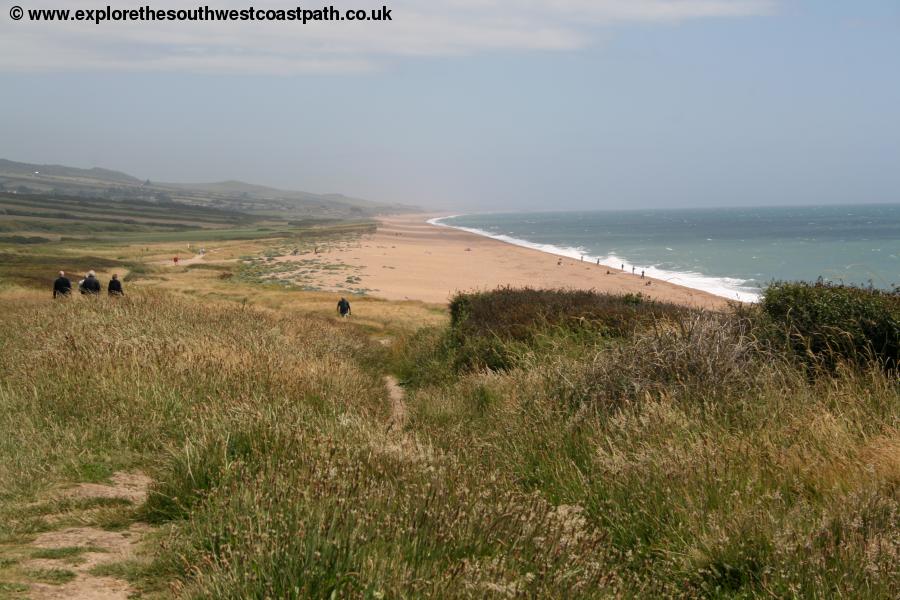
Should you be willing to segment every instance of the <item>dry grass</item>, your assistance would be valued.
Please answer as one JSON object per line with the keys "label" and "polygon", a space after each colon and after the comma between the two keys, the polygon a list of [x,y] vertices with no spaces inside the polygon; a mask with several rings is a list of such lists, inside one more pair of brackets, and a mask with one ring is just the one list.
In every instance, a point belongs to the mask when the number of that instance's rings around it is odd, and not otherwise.
{"label": "dry grass", "polygon": [[[719,315],[685,314],[616,338],[592,336],[566,328],[543,329],[526,344],[515,340],[515,359],[505,371],[458,371],[445,353],[415,354],[445,341],[446,314],[424,304],[355,300],[353,320],[336,319],[333,295],[236,285],[206,270],[162,269],[130,286],[126,299],[80,298],[54,303],[44,294],[7,287],[0,297],[0,591],[36,580],[19,565],[16,545],[53,526],[43,494],[65,483],[102,480],[118,470],[140,467],[156,481],[145,506],[99,508],[107,525],[121,527],[141,518],[162,526],[153,564],[121,567],[141,593],[189,598],[414,597],[893,597],[900,584],[900,391],[892,373],[848,366],[815,377],[756,341],[744,322]],[[445,376],[418,380],[409,389],[407,418],[401,432],[393,425],[383,375],[397,358],[380,341],[404,340],[425,324],[439,331],[396,346],[408,367],[426,359]]]}

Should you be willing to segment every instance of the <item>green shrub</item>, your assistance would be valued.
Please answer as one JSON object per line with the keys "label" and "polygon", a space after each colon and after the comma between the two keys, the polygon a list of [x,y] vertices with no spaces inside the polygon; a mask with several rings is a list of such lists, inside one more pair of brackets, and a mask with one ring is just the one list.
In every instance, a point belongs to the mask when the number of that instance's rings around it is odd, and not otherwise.
{"label": "green shrub", "polygon": [[579,290],[545,290],[506,287],[488,292],[458,294],[450,303],[451,325],[456,332],[467,337],[498,337],[504,340],[530,341],[539,332],[551,327],[560,327],[574,331],[583,330],[618,337],[630,335],[638,326],[649,324],[661,318],[676,317],[689,311],[685,308],[671,304],[654,301],[637,294],[616,295]]}
{"label": "green shrub", "polygon": [[874,359],[889,368],[896,368],[900,359],[900,293],[840,285],[779,282],[767,287],[760,306],[771,322],[774,335],[784,340],[796,354],[832,369],[843,359],[862,364]]}
{"label": "green shrub", "polygon": [[549,341],[557,350],[554,340],[566,337],[574,346],[594,347],[602,340],[628,337],[638,330],[659,322],[676,320],[691,312],[687,308],[650,300],[639,294],[616,295],[578,290],[545,290],[504,287],[493,291],[458,294],[450,303],[451,325],[446,335],[435,348],[454,374],[487,369],[498,371],[510,369],[518,364],[519,358],[540,349]]}

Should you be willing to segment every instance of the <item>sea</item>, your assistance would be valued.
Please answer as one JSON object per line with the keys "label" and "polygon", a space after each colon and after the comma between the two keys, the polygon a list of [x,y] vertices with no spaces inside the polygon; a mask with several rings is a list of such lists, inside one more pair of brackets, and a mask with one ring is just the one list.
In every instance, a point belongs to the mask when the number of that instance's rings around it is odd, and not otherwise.
{"label": "sea", "polygon": [[433,224],[451,227],[552,254],[600,263],[611,268],[645,271],[648,276],[733,299],[751,302],[758,300],[764,287],[774,281],[823,281],[876,287],[890,291],[900,284],[900,204],[877,205],[641,210],[465,214],[430,220]]}

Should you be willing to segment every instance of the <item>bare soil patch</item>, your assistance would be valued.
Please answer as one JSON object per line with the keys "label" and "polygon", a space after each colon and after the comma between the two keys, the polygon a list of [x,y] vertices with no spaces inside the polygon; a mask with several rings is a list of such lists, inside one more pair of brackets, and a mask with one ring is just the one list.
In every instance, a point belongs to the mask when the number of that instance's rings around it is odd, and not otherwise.
{"label": "bare soil patch", "polygon": [[[145,534],[152,528],[137,522],[124,530],[110,531],[94,527],[74,527],[42,533],[29,545],[35,555],[42,557],[27,560],[21,565],[27,574],[55,574],[66,582],[56,584],[43,582],[30,584],[30,598],[37,600],[127,600],[134,592],[128,582],[112,577],[92,574],[93,569],[104,565],[123,562],[134,557]],[[137,505],[146,499],[150,478],[139,472],[127,473],[121,472],[114,475],[110,484],[83,483],[56,493],[57,497],[84,499],[97,498],[123,498]]]}

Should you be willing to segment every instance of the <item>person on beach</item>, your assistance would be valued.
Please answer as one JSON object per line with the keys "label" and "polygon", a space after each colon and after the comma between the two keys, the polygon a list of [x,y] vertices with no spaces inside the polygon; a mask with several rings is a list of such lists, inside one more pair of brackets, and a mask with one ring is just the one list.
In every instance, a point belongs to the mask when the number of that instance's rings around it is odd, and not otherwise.
{"label": "person on beach", "polygon": [[623,271],[625,270],[625,266],[623,263],[621,266],[621,270]]}
{"label": "person on beach", "polygon": [[173,261],[174,265],[178,265],[179,259],[178,255],[177,257],[176,255],[174,258],[173,256]]}
{"label": "person on beach", "polygon": [[636,267],[632,266],[632,273],[634,276],[635,272],[635,268]]}
{"label": "person on beach", "polygon": [[645,272],[646,271],[642,270],[641,275],[641,279],[644,279],[645,277]]}
{"label": "person on beach", "polygon": [[111,279],[108,285],[108,294],[111,296],[124,296],[123,288],[121,282],[118,278],[118,274],[113,274]]}
{"label": "person on beach", "polygon": [[600,260],[599,257],[596,261],[597,266],[601,265],[600,264]]}
{"label": "person on beach", "polygon": [[80,293],[83,295],[98,295],[101,291],[101,285],[96,276],[95,272],[92,270],[88,272],[85,278],[80,284]]}
{"label": "person on beach", "polygon": [[53,287],[53,298],[62,297],[66,297],[70,295],[72,287],[71,281],[66,277],[64,271],[59,271],[59,275],[54,282]]}
{"label": "person on beach", "polygon": [[347,317],[351,315],[351,310],[350,303],[345,299],[347,298],[342,297],[337,304],[337,309],[342,318]]}

